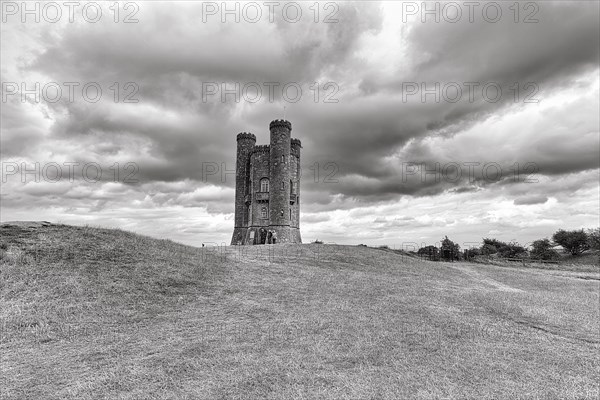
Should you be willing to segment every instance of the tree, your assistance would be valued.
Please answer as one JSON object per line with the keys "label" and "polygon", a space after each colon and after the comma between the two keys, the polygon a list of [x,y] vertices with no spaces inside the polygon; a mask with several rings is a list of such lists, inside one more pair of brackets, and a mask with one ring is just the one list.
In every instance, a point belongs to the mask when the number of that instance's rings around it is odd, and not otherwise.
{"label": "tree", "polygon": [[482,254],[482,253],[479,248],[469,248],[471,249],[467,249],[464,251],[464,255],[465,259],[470,260]]}
{"label": "tree", "polygon": [[588,238],[588,242],[589,248],[596,250],[600,250],[600,227],[593,229],[589,229],[587,233]]}
{"label": "tree", "polygon": [[493,245],[486,243],[483,244],[481,248],[481,254],[486,255],[496,254],[498,251],[498,249]]}
{"label": "tree", "polygon": [[496,239],[484,238],[483,241],[483,245],[481,249],[482,254],[488,255],[497,253],[501,257],[512,258],[520,256],[526,253],[526,249],[518,244],[517,242],[510,242],[508,243],[500,241]]}
{"label": "tree", "polygon": [[460,246],[451,241],[447,236],[442,240],[440,254],[442,259],[447,260],[458,260],[460,255]]}
{"label": "tree", "polygon": [[420,257],[426,258],[432,261],[438,261],[439,259],[439,251],[437,247],[430,245],[420,248],[417,253]]}
{"label": "tree", "polygon": [[554,250],[551,242],[546,238],[534,241],[532,245],[533,249],[530,253],[531,257],[535,259],[547,260],[551,260],[559,258],[559,254]]}
{"label": "tree", "polygon": [[483,238],[482,240],[484,245],[492,246],[496,248],[503,246],[505,243],[502,242],[496,239],[490,238]]}
{"label": "tree", "polygon": [[561,229],[553,234],[553,241],[560,245],[574,256],[578,255],[589,248],[588,236],[583,229],[571,231],[566,231]]}
{"label": "tree", "polygon": [[518,257],[523,255],[528,251],[518,243],[514,241],[511,242],[507,243],[505,247],[501,250],[501,254],[505,257],[511,258]]}

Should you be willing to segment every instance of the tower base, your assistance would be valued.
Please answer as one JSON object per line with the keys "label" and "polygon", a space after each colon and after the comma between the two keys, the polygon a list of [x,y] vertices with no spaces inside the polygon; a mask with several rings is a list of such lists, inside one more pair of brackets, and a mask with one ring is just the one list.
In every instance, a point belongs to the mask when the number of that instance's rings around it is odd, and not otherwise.
{"label": "tower base", "polygon": [[269,226],[267,229],[273,232],[275,232],[276,236],[275,243],[292,243],[301,244],[302,242],[299,228],[297,228],[286,226]]}
{"label": "tower base", "polygon": [[236,227],[235,226],[234,231],[232,236],[231,245],[241,245],[245,244],[246,237],[248,228],[244,227]]}
{"label": "tower base", "polygon": [[252,245],[267,244],[290,243],[302,244],[300,230],[301,229],[288,226],[255,226],[253,227],[238,227],[234,228],[231,245]]}

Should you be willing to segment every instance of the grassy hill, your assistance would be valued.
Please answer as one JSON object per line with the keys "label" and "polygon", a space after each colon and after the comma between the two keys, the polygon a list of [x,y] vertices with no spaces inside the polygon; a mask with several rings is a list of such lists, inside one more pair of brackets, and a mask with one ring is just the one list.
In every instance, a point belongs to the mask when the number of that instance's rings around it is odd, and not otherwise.
{"label": "grassy hill", "polygon": [[1,338],[1,399],[41,398],[106,399],[198,398],[215,399],[267,398],[334,399],[473,398],[597,398],[599,369],[600,273],[537,269],[462,263],[438,263],[423,261],[392,252],[363,247],[324,245],[276,245],[245,247],[195,248],[122,231],[39,223],[2,224],[0,228]]}

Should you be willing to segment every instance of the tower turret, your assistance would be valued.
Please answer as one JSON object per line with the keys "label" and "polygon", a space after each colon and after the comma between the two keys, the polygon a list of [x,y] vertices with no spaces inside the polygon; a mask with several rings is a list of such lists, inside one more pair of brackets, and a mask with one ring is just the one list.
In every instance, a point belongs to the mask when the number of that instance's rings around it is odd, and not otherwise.
{"label": "tower turret", "polygon": [[291,122],[284,120],[275,120],[270,123],[270,177],[271,187],[269,199],[269,204],[270,212],[269,221],[271,226],[290,226],[290,166],[291,144]]}
{"label": "tower turret", "polygon": [[249,211],[245,199],[250,190],[249,185],[249,155],[254,149],[256,141],[255,135],[251,133],[243,132],[237,135],[236,175],[235,204],[235,221],[234,232],[232,240],[232,244],[243,243],[245,237],[248,224]]}
{"label": "tower turret", "polygon": [[[301,148],[302,148],[300,139],[295,138],[291,138],[291,158],[290,156],[291,163],[290,178],[291,176],[290,189],[291,227],[295,228],[299,228],[300,206],[300,187],[301,171],[300,162]],[[301,242],[299,229],[297,229],[297,236],[294,240],[298,243]]]}

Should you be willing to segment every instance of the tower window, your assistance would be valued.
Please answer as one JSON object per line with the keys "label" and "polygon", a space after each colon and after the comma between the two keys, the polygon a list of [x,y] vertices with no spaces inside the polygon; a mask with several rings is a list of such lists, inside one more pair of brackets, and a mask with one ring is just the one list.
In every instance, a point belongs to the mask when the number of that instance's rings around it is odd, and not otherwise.
{"label": "tower window", "polygon": [[285,189],[285,182],[281,182],[281,189]]}
{"label": "tower window", "polygon": [[292,219],[292,211],[290,208],[289,213],[290,222]]}
{"label": "tower window", "polygon": [[295,193],[296,195],[296,183],[292,181],[290,181],[290,194],[294,195]]}
{"label": "tower window", "polygon": [[285,157],[283,154],[281,157],[281,162],[284,163],[285,163]]}
{"label": "tower window", "polygon": [[265,219],[268,218],[268,211],[266,207],[262,207],[261,210],[261,218]]}
{"label": "tower window", "polygon": [[269,180],[268,178],[264,178],[260,180],[260,192],[269,192]]}

